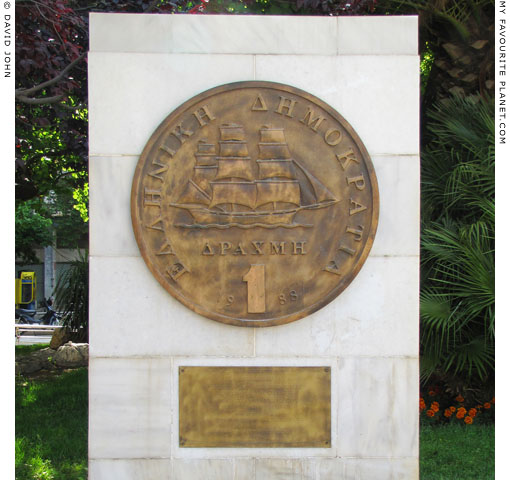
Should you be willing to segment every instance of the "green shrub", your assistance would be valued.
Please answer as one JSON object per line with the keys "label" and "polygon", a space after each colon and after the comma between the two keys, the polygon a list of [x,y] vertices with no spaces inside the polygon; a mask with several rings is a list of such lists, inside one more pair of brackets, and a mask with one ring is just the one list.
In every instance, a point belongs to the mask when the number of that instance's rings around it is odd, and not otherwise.
{"label": "green shrub", "polygon": [[430,115],[428,136],[422,158],[422,227],[421,256],[422,282],[420,307],[421,321],[422,377],[425,381],[434,375],[443,381],[452,382],[454,378],[461,378],[467,384],[492,382],[494,371],[494,230],[494,163],[495,165],[493,103],[474,96],[466,98],[454,97],[437,105]]}

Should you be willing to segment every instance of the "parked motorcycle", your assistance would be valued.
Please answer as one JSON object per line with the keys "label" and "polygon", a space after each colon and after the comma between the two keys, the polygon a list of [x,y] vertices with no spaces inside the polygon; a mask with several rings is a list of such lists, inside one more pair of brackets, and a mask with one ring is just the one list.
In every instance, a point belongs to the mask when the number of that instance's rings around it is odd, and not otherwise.
{"label": "parked motorcycle", "polygon": [[52,299],[44,300],[46,311],[42,317],[36,318],[36,310],[18,309],[15,310],[15,318],[17,323],[24,324],[54,325],[58,324],[61,318],[61,317],[52,307]]}

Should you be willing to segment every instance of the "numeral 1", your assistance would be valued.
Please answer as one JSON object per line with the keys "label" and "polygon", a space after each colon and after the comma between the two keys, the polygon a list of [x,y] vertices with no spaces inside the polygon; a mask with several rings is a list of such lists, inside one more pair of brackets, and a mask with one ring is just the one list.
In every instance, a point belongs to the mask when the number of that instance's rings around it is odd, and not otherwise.
{"label": "numeral 1", "polygon": [[247,296],[247,309],[248,313],[263,313],[266,311],[265,298],[265,265],[258,265],[251,265],[250,270],[244,275],[243,279],[247,284],[248,295]]}

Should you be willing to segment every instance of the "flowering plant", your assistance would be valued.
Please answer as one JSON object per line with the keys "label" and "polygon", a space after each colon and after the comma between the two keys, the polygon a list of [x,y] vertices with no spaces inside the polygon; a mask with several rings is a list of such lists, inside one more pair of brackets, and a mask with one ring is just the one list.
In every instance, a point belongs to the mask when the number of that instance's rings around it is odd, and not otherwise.
{"label": "flowering plant", "polygon": [[420,421],[425,424],[440,423],[461,422],[465,425],[471,425],[474,423],[491,421],[494,416],[494,412],[495,398],[493,397],[489,400],[480,402],[483,397],[477,401],[473,398],[473,394],[469,392],[465,395],[457,393],[453,395],[449,392],[443,392],[439,386],[428,386],[422,393],[419,400]]}

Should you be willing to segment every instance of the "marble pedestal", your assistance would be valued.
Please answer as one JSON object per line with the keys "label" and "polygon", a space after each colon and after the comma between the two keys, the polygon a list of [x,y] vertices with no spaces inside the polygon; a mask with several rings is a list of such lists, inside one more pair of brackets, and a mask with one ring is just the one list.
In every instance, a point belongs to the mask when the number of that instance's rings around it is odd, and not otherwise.
{"label": "marble pedestal", "polygon": [[[418,478],[418,322],[419,265],[419,57],[417,53],[417,17],[305,17],[91,14],[89,65],[90,172],[90,274],[89,479],[94,480],[197,480],[346,479],[381,480]],[[341,295],[318,312],[288,325],[257,329],[228,326],[197,315],[170,296],[151,275],[136,245],[130,219],[130,191],[134,170],[143,146],[164,118],[187,99],[214,86],[241,80],[264,80],[288,84],[309,92],[332,106],[353,126],[370,153],[378,179],[380,195],[379,227],[372,250],[361,272]],[[189,365],[214,366],[295,366],[322,365],[332,367],[331,419],[332,444],[330,448],[180,448],[178,438],[178,367]]]}

